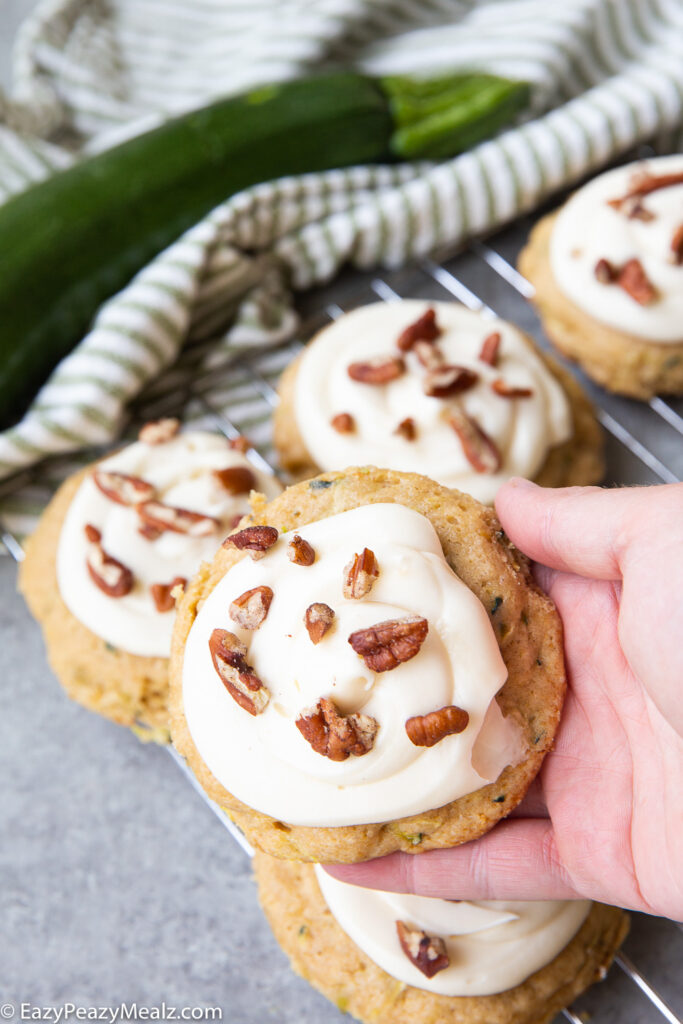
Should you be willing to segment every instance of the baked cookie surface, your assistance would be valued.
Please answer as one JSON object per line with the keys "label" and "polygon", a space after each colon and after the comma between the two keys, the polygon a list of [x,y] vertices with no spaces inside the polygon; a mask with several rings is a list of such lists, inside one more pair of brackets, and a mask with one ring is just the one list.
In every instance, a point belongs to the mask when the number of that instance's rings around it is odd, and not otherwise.
{"label": "baked cookie surface", "polygon": [[[203,734],[203,751],[213,764],[221,764],[220,751],[233,755],[229,737],[255,728],[253,719],[224,692],[206,654],[202,665],[192,660],[185,675],[185,652],[195,637],[208,636],[214,621],[208,611],[193,634],[196,621],[222,580],[249,555],[232,547],[223,547],[187,588],[178,609],[173,642],[171,712],[173,741],[209,795],[225,809],[258,848],[279,857],[324,861],[358,861],[401,849],[412,853],[455,845],[483,834],[520,801],[551,745],[560,715],[565,686],[561,624],[551,601],[533,584],[526,559],[509,544],[492,511],[464,494],[444,488],[424,477],[368,467],[329,474],[289,487],[279,498],[255,512],[250,522],[282,532],[301,530],[305,539],[305,526],[376,503],[383,509],[395,503],[428,519],[446,562],[475,600],[497,657],[501,659],[502,675],[491,691],[491,699],[502,681],[508,678],[493,701],[495,714],[519,737],[514,766],[511,759],[498,778],[444,804],[382,821],[380,813],[360,824],[326,825],[297,824],[257,810],[232,793],[226,780],[213,775],[196,743],[186,715],[184,684],[196,708],[203,708],[216,737],[213,750],[206,741],[206,723],[195,716],[195,732]],[[264,765],[256,756],[231,776],[234,787],[247,785],[236,776],[279,778],[277,763]],[[230,629],[228,590],[222,590],[214,604]],[[416,659],[383,676],[390,687],[399,686],[399,671],[422,663]],[[255,733],[256,750],[265,748],[267,732]],[[215,725],[224,712],[228,715],[224,738]],[[286,742],[305,744],[292,725]],[[331,776],[336,769],[316,754],[311,756],[326,763],[320,769]],[[346,761],[361,773],[365,758]],[[340,579],[338,614],[344,613]],[[296,621],[304,611],[292,601]],[[269,554],[255,565],[268,566]],[[294,570],[301,575],[311,571],[302,566]],[[257,674],[262,662],[253,661]],[[264,682],[278,684],[270,675]]]}

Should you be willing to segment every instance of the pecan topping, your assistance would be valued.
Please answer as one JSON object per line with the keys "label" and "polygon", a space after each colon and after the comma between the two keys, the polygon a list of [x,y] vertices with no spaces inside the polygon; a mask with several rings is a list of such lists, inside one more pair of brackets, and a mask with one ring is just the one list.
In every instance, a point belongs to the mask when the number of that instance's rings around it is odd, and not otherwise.
{"label": "pecan topping", "polygon": [[492,382],[491,387],[495,394],[504,398],[524,398],[531,397],[533,390],[527,387],[518,387],[510,385],[501,378],[498,378]]}
{"label": "pecan topping", "polygon": [[436,314],[434,308],[430,308],[413,323],[404,329],[397,339],[397,346],[400,351],[406,352],[413,348],[416,341],[421,341],[431,342],[438,338],[442,332],[436,321]]}
{"label": "pecan topping", "polygon": [[247,437],[239,435],[228,440],[228,446],[232,449],[244,454],[253,446]]}
{"label": "pecan topping", "polygon": [[447,736],[464,731],[469,721],[469,714],[458,706],[450,705],[423,715],[410,717],[405,723],[406,732],[413,745],[431,747]]}
{"label": "pecan topping", "polygon": [[379,574],[379,567],[373,551],[365,547],[361,554],[355,554],[352,560],[346,566],[344,571],[343,594],[346,599],[360,599],[366,596],[371,590],[375,580]]}
{"label": "pecan topping", "polygon": [[430,370],[436,369],[443,364],[444,358],[442,352],[435,343],[419,340],[413,346],[413,351],[421,365]]}
{"label": "pecan topping", "polygon": [[175,597],[173,593],[176,587],[184,588],[187,582],[186,578],[180,577],[176,577],[168,584],[155,583],[151,585],[150,590],[157,612],[164,613],[170,611],[174,608],[175,602]]}
{"label": "pecan topping", "polygon": [[296,719],[296,725],[302,735],[316,752],[334,761],[344,761],[351,755],[362,756],[371,751],[378,728],[378,723],[373,717],[357,713],[342,716],[331,699],[322,697],[315,707],[304,712]]}
{"label": "pecan topping", "polygon": [[408,958],[427,978],[431,978],[442,970],[448,967],[450,962],[443,939],[437,936],[432,936],[399,920],[396,924],[397,933],[402,950]]}
{"label": "pecan topping", "polygon": [[355,429],[355,420],[351,414],[342,412],[333,416],[330,422],[333,429],[340,433],[352,433]]}
{"label": "pecan topping", "polygon": [[640,260],[635,258],[627,261],[620,270],[616,283],[640,305],[650,305],[657,297],[657,290],[647,276]]}
{"label": "pecan topping", "polygon": [[158,420],[148,422],[141,428],[138,434],[138,439],[145,444],[156,445],[168,442],[177,435],[180,427],[180,421],[175,418],[163,418]]}
{"label": "pecan topping", "polygon": [[224,548],[233,546],[240,550],[247,550],[254,561],[263,557],[276,542],[278,538],[278,531],[274,527],[261,525],[247,527],[238,532],[227,537],[223,543]]}
{"label": "pecan topping", "polygon": [[189,510],[168,505],[160,501],[152,500],[141,503],[136,508],[143,522],[158,530],[180,533],[195,537],[205,537],[217,531],[220,525],[218,519]]}
{"label": "pecan topping", "polygon": [[640,199],[636,199],[629,207],[627,211],[627,215],[629,219],[636,219],[645,222],[650,222],[656,218],[654,213],[643,205]]}
{"label": "pecan topping", "polygon": [[96,586],[110,597],[119,598],[128,594],[132,589],[134,580],[133,573],[122,563],[106,553],[101,544],[101,532],[91,524],[86,524],[85,532],[88,543],[86,562],[89,574]]}
{"label": "pecan topping", "polygon": [[413,418],[407,417],[399,423],[394,432],[396,434],[408,441],[414,441],[417,433],[415,422]]}
{"label": "pecan topping", "polygon": [[298,565],[309,566],[313,564],[316,556],[313,547],[304,539],[300,535],[295,534],[289,543],[287,551],[288,556],[291,561]]}
{"label": "pecan topping", "polygon": [[214,667],[229,693],[242,708],[254,716],[264,712],[270,698],[270,693],[250,665],[246,661],[246,648],[235,635],[223,629],[214,629],[209,640],[209,647]]}
{"label": "pecan topping", "polygon": [[634,176],[629,189],[625,195],[608,201],[608,205],[620,210],[623,205],[628,206],[631,200],[638,199],[659,189],[670,187],[683,183],[683,172],[654,175],[646,171],[644,173]]}
{"label": "pecan topping", "polygon": [[402,619],[386,620],[364,629],[358,630],[349,636],[348,641],[354,651],[362,657],[367,667],[377,673],[393,670],[400,664],[413,658],[419,651],[428,633],[428,623],[425,618],[418,616],[408,616]]}
{"label": "pecan topping", "polygon": [[154,497],[155,489],[153,485],[139,477],[113,471],[108,471],[100,469],[95,469],[92,474],[93,481],[101,492],[113,502],[124,505],[133,506],[141,502],[149,500]]}
{"label": "pecan topping", "polygon": [[466,457],[477,473],[496,473],[500,467],[502,460],[501,455],[496,445],[475,420],[468,416],[461,410],[452,409],[449,418],[449,423],[458,436]]}
{"label": "pecan topping", "polygon": [[498,355],[501,342],[501,336],[499,332],[493,332],[484,339],[479,355],[479,360],[491,366],[496,366]]}
{"label": "pecan topping", "polygon": [[227,492],[233,495],[246,494],[256,487],[257,482],[254,474],[249,468],[241,466],[232,466],[224,469],[212,471],[213,475]]}
{"label": "pecan topping", "polygon": [[597,280],[603,284],[610,284],[617,280],[618,275],[618,271],[607,259],[601,258],[597,262],[594,268],[594,274]]}
{"label": "pecan topping", "polygon": [[402,375],[405,369],[405,364],[403,358],[390,356],[384,357],[380,356],[365,362],[358,362],[350,364],[347,369],[348,376],[356,381],[372,385],[384,385],[396,379]]}
{"label": "pecan topping", "polygon": [[163,531],[149,523],[141,522],[137,532],[145,539],[151,542],[157,540],[162,535]]}
{"label": "pecan topping", "polygon": [[672,237],[670,247],[674,264],[679,265],[683,264],[683,222],[676,229]]}
{"label": "pecan topping", "polygon": [[306,610],[304,617],[304,622],[310,638],[313,644],[317,645],[332,626],[335,616],[335,612],[325,603],[317,602],[310,605]]}
{"label": "pecan topping", "polygon": [[423,387],[425,394],[431,397],[444,398],[453,396],[471,388],[478,381],[478,375],[466,368],[455,365],[445,365],[428,371],[424,378]]}
{"label": "pecan topping", "polygon": [[261,585],[247,591],[242,594],[231,603],[229,610],[230,617],[241,627],[248,630],[254,630],[258,629],[267,616],[274,595],[270,587]]}

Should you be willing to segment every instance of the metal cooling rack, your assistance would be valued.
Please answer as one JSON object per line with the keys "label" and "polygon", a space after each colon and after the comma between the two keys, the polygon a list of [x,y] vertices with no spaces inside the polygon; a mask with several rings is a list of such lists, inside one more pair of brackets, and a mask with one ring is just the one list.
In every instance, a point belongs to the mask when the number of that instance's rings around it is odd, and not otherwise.
{"label": "metal cooling rack", "polygon": [[[226,364],[223,371],[230,381],[221,391],[221,370],[202,371],[202,361],[209,345],[195,345],[133,404],[126,434],[131,434],[134,425],[156,416],[180,413],[185,420],[216,428],[230,438],[246,434],[253,443],[248,456],[266,472],[277,473],[270,432],[270,414],[277,402],[276,382],[280,374],[314,332],[348,310],[371,301],[416,297],[434,300],[451,298],[489,318],[503,316],[533,335],[541,348],[550,348],[529,301],[534,288],[515,268],[516,257],[535,219],[528,217],[487,239],[474,241],[455,254],[441,253],[380,277],[354,272],[345,273],[330,286],[304,297],[300,305],[304,317],[298,340],[264,351],[251,352]],[[683,478],[683,400],[655,397],[647,405],[607,394],[571,366],[595,405],[607,439],[608,484],[673,483]],[[573,1024],[610,1024],[624,1019],[617,1007],[630,1006],[635,991],[624,993],[614,969],[602,987],[598,1008],[585,996],[561,1015]],[[663,996],[623,951],[614,961],[624,976],[647,1000],[638,1019],[683,1024],[668,1000],[680,998],[680,991]],[[179,754],[170,747],[167,752],[248,857],[254,854],[249,842],[220,807],[208,798]],[[20,474],[0,489],[3,497],[22,487],[45,484],[45,466]],[[0,539],[17,563],[24,557],[19,535],[6,521],[0,520]],[[654,919],[663,943],[680,942],[683,963],[683,925]],[[55,459],[49,465],[65,465],[50,475],[54,485],[74,461]]]}

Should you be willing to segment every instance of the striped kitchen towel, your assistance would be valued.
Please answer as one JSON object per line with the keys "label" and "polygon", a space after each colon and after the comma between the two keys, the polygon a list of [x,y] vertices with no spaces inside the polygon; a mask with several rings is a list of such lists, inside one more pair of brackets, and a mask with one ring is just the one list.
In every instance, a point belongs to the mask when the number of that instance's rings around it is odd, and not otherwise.
{"label": "striped kitchen towel", "polygon": [[[561,4],[530,0],[230,0],[43,0],[22,28],[15,47],[12,92],[0,102],[0,194],[7,195],[93,151],[213,97],[345,63],[376,73],[425,72],[476,68],[531,82],[533,118],[456,158],[440,163],[330,171],[264,183],[231,198],[154,260],[100,310],[89,334],[55,371],[21,422],[0,435],[0,479],[48,456],[111,441],[119,430],[126,403],[175,360],[187,340],[215,338],[209,357],[211,367],[247,346],[271,344],[291,336],[297,327],[290,292],[327,281],[346,263],[364,268],[395,265],[503,223],[641,142],[680,132],[683,119],[683,0],[574,0]],[[11,515],[23,514],[14,497]]]}

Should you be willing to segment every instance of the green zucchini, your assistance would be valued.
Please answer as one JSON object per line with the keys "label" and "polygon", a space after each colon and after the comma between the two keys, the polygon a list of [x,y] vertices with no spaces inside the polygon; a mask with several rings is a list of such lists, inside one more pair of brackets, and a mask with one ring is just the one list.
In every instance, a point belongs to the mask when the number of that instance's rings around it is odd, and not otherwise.
{"label": "green zucchini", "polygon": [[[100,303],[123,287],[142,266],[221,201],[252,184],[282,176],[420,155],[419,114],[399,130],[392,108],[392,97],[406,80],[394,77],[388,90],[381,81],[353,73],[339,73],[265,87],[211,104],[83,161],[16,196],[0,208],[0,430],[16,422],[50,372],[87,331]],[[480,102],[477,90],[464,89],[458,102],[458,81],[471,75],[443,79],[443,91],[455,90],[457,132],[447,123],[433,125],[426,134],[429,147],[456,153],[462,146],[461,139],[476,129],[474,122],[496,118],[491,101]],[[430,94],[428,116],[443,118],[443,107]]]}

